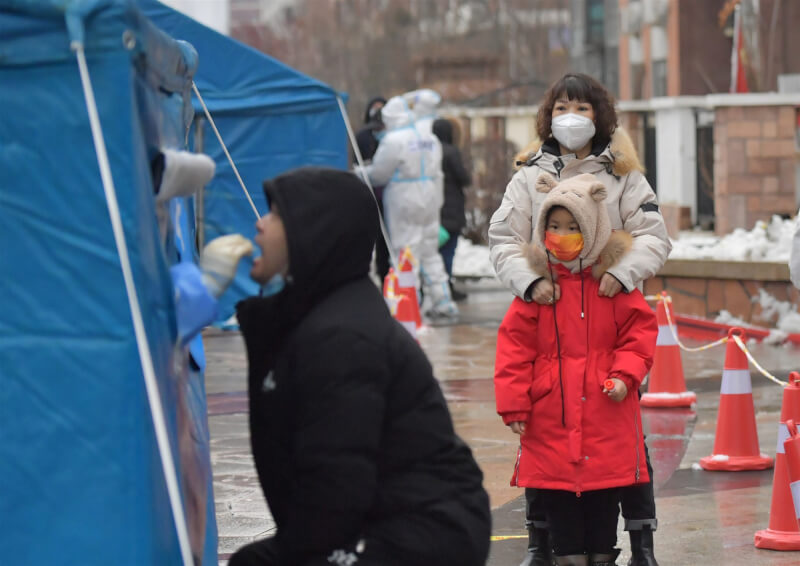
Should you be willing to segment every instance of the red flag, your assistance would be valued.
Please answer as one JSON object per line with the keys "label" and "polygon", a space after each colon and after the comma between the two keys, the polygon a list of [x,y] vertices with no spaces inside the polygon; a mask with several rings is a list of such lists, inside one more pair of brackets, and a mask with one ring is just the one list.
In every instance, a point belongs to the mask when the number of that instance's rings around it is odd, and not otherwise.
{"label": "red flag", "polygon": [[731,86],[730,91],[733,93],[745,93],[749,92],[749,87],[745,70],[747,63],[747,53],[745,47],[744,36],[741,23],[740,5],[735,8],[734,21],[734,31],[732,57],[732,69]]}

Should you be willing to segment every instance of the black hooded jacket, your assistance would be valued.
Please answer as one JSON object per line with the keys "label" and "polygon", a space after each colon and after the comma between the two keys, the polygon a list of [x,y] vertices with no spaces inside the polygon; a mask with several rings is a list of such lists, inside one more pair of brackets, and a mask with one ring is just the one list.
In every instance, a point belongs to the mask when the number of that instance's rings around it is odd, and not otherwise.
{"label": "black hooded jacket", "polygon": [[432,127],[433,132],[441,142],[443,151],[442,168],[444,175],[444,201],[441,211],[441,224],[450,234],[459,234],[466,224],[464,187],[471,185],[471,177],[464,167],[459,149],[453,144],[453,127],[448,119],[436,119]]}
{"label": "black hooded jacket", "polygon": [[377,116],[371,117],[369,111],[373,104],[379,102],[386,103],[386,99],[380,96],[369,99],[365,110],[364,121],[364,126],[359,131],[356,136],[357,144],[363,160],[370,160],[374,155],[379,144],[376,134],[383,126],[380,111]]}
{"label": "black hooded jacket", "polygon": [[238,303],[237,313],[248,354],[251,443],[259,479],[277,526],[275,544],[283,565],[295,565],[363,537],[388,544],[409,564],[483,564],[488,550],[490,514],[487,494],[482,487],[482,475],[467,446],[455,435],[447,406],[427,358],[408,332],[392,318],[379,291],[368,277],[372,248],[378,229],[377,207],[368,187],[348,172],[305,167],[264,183],[268,200],[277,206],[288,237],[290,283],[281,293],[269,298],[254,297]]}

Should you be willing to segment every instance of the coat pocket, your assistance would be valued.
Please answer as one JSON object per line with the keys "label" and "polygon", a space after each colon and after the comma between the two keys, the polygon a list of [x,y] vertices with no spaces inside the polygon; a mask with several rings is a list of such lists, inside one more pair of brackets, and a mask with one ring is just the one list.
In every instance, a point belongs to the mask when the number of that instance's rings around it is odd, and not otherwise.
{"label": "coat pocket", "polygon": [[531,402],[534,403],[546,396],[553,390],[555,384],[558,380],[558,369],[557,365],[550,365],[535,372],[530,391]]}

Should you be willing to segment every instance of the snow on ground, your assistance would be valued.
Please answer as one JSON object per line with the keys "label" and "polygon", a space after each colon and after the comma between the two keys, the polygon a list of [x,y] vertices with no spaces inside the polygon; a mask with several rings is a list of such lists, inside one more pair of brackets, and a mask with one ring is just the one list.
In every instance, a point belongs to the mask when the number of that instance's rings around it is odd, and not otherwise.
{"label": "snow on ground", "polygon": [[[677,239],[672,240],[673,248],[669,259],[706,259],[736,261],[762,261],[788,263],[790,254],[792,236],[798,219],[783,219],[776,215],[770,222],[758,221],[752,230],[737,229],[731,233],[720,237],[707,232],[682,231]],[[474,244],[468,239],[461,237],[455,255],[453,271],[456,277],[488,277],[495,278],[495,273],[490,261],[488,246]]]}
{"label": "snow on ground", "polygon": [[496,278],[495,271],[489,259],[489,246],[473,244],[470,240],[460,236],[456,251],[453,264],[453,275],[457,277],[483,277]]}
{"label": "snow on ground", "polygon": [[731,233],[721,237],[705,232],[684,231],[680,233],[679,238],[672,241],[673,248],[669,259],[709,259],[727,261],[762,261],[788,263],[790,254],[792,236],[796,226],[797,219],[783,219],[775,214],[769,223],[757,220],[755,227],[749,231],[740,228]]}

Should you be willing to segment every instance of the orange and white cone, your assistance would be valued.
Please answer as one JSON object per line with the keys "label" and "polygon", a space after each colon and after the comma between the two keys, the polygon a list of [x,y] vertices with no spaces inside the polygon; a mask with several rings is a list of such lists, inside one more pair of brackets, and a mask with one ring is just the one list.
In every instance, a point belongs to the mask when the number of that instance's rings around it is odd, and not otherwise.
{"label": "orange and white cone", "polygon": [[417,341],[417,328],[415,318],[415,313],[414,306],[406,296],[398,296],[398,299],[396,309],[394,313],[395,318],[411,335]]}
{"label": "orange and white cone", "polygon": [[648,377],[649,383],[647,393],[643,394],[640,402],[643,407],[665,408],[682,407],[690,407],[696,403],[696,394],[686,390],[680,347],[669,325],[669,320],[666,314],[666,309],[670,309],[671,320],[675,320],[672,304],[668,299],[666,292],[662,292],[656,308],[656,314],[658,326],[658,333],[653,366]]}
{"label": "orange and white cone", "polygon": [[415,313],[414,318],[416,328],[422,327],[422,321],[417,292],[418,287],[417,280],[413,267],[413,256],[407,246],[399,258],[399,272],[397,275],[397,294],[402,295],[408,298]]}
{"label": "orange and white cone", "polygon": [[800,528],[800,437],[797,426],[794,421],[790,420],[786,423],[790,437],[784,442],[784,446],[790,489],[794,506],[795,516],[797,520],[798,528]]}
{"label": "orange and white cone", "polygon": [[715,439],[712,455],[701,459],[699,464],[704,470],[724,471],[763,470],[773,466],[773,459],[760,452],[755,419],[751,378],[747,358],[734,341],[733,336],[738,334],[743,341],[746,336],[743,329],[736,327],[729,331],[722,379],[720,400]]}
{"label": "orange and white cone", "polygon": [[788,423],[800,422],[800,374],[793,372],[790,376],[788,386],[784,388],[773,479],[772,495],[768,529],[755,532],[754,543],[757,548],[788,551],[793,550],[800,550],[800,529],[797,522],[797,515],[795,511],[790,484],[787,455],[785,451],[785,443],[790,437]]}

